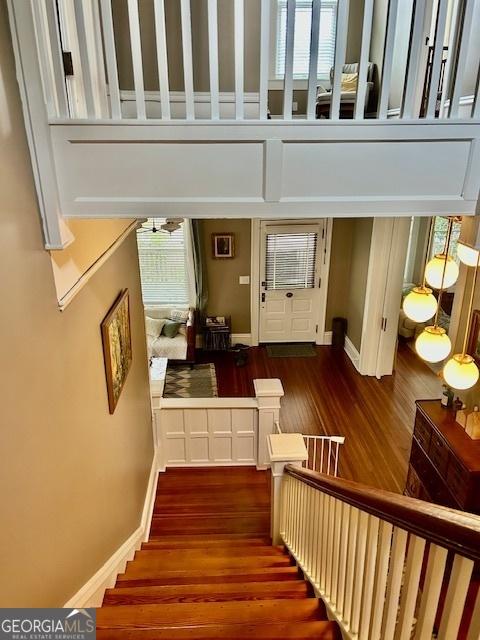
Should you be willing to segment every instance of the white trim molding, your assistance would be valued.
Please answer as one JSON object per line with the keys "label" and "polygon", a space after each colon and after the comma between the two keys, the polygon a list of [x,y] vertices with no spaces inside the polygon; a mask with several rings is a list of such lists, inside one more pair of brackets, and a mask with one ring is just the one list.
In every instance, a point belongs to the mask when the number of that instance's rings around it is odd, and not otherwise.
{"label": "white trim molding", "polygon": [[252,346],[252,337],[251,333],[232,333],[231,336],[231,340],[232,346],[237,343],[243,344],[245,345]]}
{"label": "white trim molding", "polygon": [[67,608],[77,608],[100,607],[103,601],[105,590],[114,587],[118,574],[125,571],[126,563],[131,560],[143,542],[148,540],[155,501],[158,478],[158,470],[157,455],[155,454],[152,462],[140,525],[129,537],[106,561],[102,566],[63,606]]}
{"label": "white trim molding", "polygon": [[332,331],[325,331],[323,335],[323,345],[332,345],[333,333]]}
{"label": "white trim molding", "polygon": [[80,277],[77,281],[58,301],[58,307],[60,311],[64,311],[65,309],[96,272],[97,272],[110,257],[119,247],[130,234],[134,230],[140,225],[142,221],[136,220],[131,224],[130,224],[114,242],[107,248],[105,252],[98,257],[95,261]]}
{"label": "white trim molding", "polygon": [[344,349],[349,358],[358,372],[361,373],[359,368],[360,362],[360,354],[356,348],[353,343],[347,335],[345,335],[345,342]]}

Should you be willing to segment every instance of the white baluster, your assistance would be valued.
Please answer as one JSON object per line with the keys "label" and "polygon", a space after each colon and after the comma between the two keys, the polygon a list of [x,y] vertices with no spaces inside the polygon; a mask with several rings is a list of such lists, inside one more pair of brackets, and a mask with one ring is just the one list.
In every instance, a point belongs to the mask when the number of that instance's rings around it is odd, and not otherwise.
{"label": "white baluster", "polygon": [[330,475],[331,457],[332,446],[332,442],[329,438],[328,443],[328,457],[327,470],[327,474]]}
{"label": "white baluster", "polygon": [[238,121],[244,119],[244,4],[243,0],[234,0],[234,48],[235,70],[235,116]]}
{"label": "white baluster", "polygon": [[355,120],[364,119],[367,78],[368,67],[372,27],[373,12],[374,0],[365,0],[364,5],[364,14],[362,32],[362,40],[357,82],[357,91],[354,114]]}
{"label": "white baluster", "polygon": [[359,640],[368,640],[369,636],[375,577],[375,572],[379,539],[378,538],[380,520],[373,516],[369,516],[368,521],[368,528],[366,553],[364,575],[364,581],[362,603],[360,618]]}
{"label": "white baluster", "polygon": [[467,60],[469,52],[472,30],[475,5],[475,0],[465,0],[465,5],[463,23],[460,40],[460,45],[456,62],[455,74],[453,86],[453,90],[450,102],[449,113],[449,118],[458,118],[459,106],[463,88],[463,80],[467,64]]}
{"label": "white baluster", "polygon": [[284,89],[283,114],[283,118],[287,120],[292,119],[293,95],[293,70],[294,48],[295,14],[296,0],[287,0],[286,38],[285,53],[285,66]]}
{"label": "white baluster", "polygon": [[323,473],[324,457],[324,440],[322,437],[321,442],[321,446],[320,465],[320,473]]}
{"label": "white baluster", "polygon": [[186,109],[186,119],[191,120],[195,119],[194,93],[193,75],[192,54],[191,19],[191,13],[190,0],[181,0],[181,21],[182,41],[184,80],[185,99]]}
{"label": "white baluster", "polygon": [[106,66],[108,81],[108,85],[111,114],[112,119],[117,120],[122,119],[117,62],[111,3],[111,0],[100,0],[101,15]]}
{"label": "white baluster", "polygon": [[335,499],[330,496],[328,518],[327,541],[326,575],[326,581],[325,592],[328,597],[331,598],[332,592],[332,570],[333,566],[334,544],[335,509]]}
{"label": "white baluster", "polygon": [[427,107],[426,117],[430,119],[435,117],[436,106],[438,97],[438,91],[443,55],[443,49],[448,8],[448,0],[439,0],[437,11],[434,48],[432,64],[430,76],[431,76]]}
{"label": "white baluster", "polygon": [[416,600],[418,595],[420,576],[425,548],[425,540],[411,534],[409,542],[405,574],[401,597],[399,618],[395,636],[397,640],[407,640],[411,637]]}
{"label": "white baluster", "polygon": [[456,555],[453,564],[438,634],[438,640],[450,640],[457,637],[464,608],[467,593],[473,569],[474,564],[472,560]]}
{"label": "white baluster", "polygon": [[209,72],[211,112],[211,120],[219,120],[219,85],[218,62],[218,15],[217,0],[208,0],[208,27],[209,49]]}
{"label": "white baluster", "polygon": [[307,107],[307,120],[313,120],[316,116],[316,99],[318,79],[318,63],[319,39],[321,12],[321,0],[312,0],[311,28],[310,45],[309,71],[308,84]]}
{"label": "white baluster", "polygon": [[140,28],[139,23],[138,0],[128,0],[128,11],[130,35],[130,43],[132,55],[132,59],[136,104],[137,114],[137,118],[142,120],[146,119],[144,87],[142,57]]}
{"label": "white baluster", "polygon": [[356,551],[355,557],[354,574],[352,597],[352,607],[350,627],[351,634],[358,634],[360,625],[360,617],[361,609],[365,567],[369,518],[366,512],[360,511],[359,516]]}
{"label": "white baluster", "polygon": [[380,523],[379,544],[375,574],[375,586],[372,604],[372,614],[370,626],[370,640],[380,640],[380,634],[381,630],[386,590],[390,556],[392,543],[392,534],[393,528],[390,523],[383,521]]}
{"label": "white baluster", "polygon": [[479,77],[477,80],[477,85],[474,103],[472,111],[472,118],[476,119],[480,118],[480,74],[479,72]]}
{"label": "white baluster", "polygon": [[334,500],[335,505],[334,512],[335,523],[334,526],[333,554],[332,573],[332,581],[331,596],[330,598],[333,605],[336,605],[338,596],[339,566],[341,552],[342,554],[341,543],[341,536],[343,523],[342,520],[342,502],[339,500]]}
{"label": "white baluster", "polygon": [[416,628],[416,632],[415,636],[416,640],[431,640],[444,574],[447,555],[447,550],[431,543],[429,551],[428,560],[424,584],[422,590],[422,595]]}
{"label": "white baluster", "polygon": [[338,0],[337,11],[336,41],[335,48],[335,57],[331,104],[330,113],[330,119],[335,120],[339,119],[341,90],[341,83],[343,68],[345,61],[348,28],[349,6],[349,0]]}
{"label": "white baluster", "polygon": [[319,585],[320,575],[321,551],[322,540],[320,535],[321,529],[321,514],[323,495],[322,493],[318,491],[316,496],[314,513],[315,533],[316,538],[315,539],[314,562],[314,570],[313,577],[314,583],[317,587]]}
{"label": "white baluster", "polygon": [[337,594],[336,603],[336,609],[342,620],[344,616],[345,593],[347,564],[347,557],[349,533],[350,521],[350,513],[351,507],[346,503],[342,503],[342,524],[340,550],[339,561],[339,573]]}
{"label": "white baluster", "polygon": [[320,586],[322,593],[326,593],[327,572],[328,554],[328,533],[329,519],[330,503],[331,499],[330,496],[325,494],[323,504],[323,514],[321,535],[322,537],[322,550],[321,563]]}
{"label": "white baluster", "polygon": [[349,534],[348,540],[346,573],[345,594],[343,619],[348,626],[350,626],[352,618],[353,602],[353,588],[355,576],[355,567],[356,549],[358,537],[359,519],[359,512],[357,508],[352,507],[350,511]]}
{"label": "white baluster", "polygon": [[399,599],[402,581],[403,572],[407,539],[407,532],[396,527],[394,529],[389,572],[388,576],[387,591],[384,611],[383,630],[381,636],[382,640],[392,640],[394,636],[395,626],[397,618]]}
{"label": "white baluster", "polygon": [[260,120],[267,120],[268,98],[269,66],[270,62],[270,38],[271,0],[261,0],[261,24],[260,47],[260,76],[259,99],[259,116]]}
{"label": "white baluster", "polygon": [[388,9],[387,26],[386,31],[384,52],[382,70],[382,76],[378,116],[379,119],[386,119],[388,110],[392,70],[396,29],[398,10],[398,0],[390,0]]}
{"label": "white baluster", "polygon": [[467,640],[480,640],[480,591],[479,589],[476,599],[467,637]]}
{"label": "white baluster", "polygon": [[414,4],[414,10],[412,18],[413,22],[409,47],[408,66],[406,74],[403,103],[401,110],[401,118],[408,119],[418,117],[421,97],[419,89],[420,68],[422,60],[422,55],[425,45],[423,40],[425,31],[425,23],[427,19],[427,5],[426,0],[417,0]]}
{"label": "white baluster", "polygon": [[170,103],[169,78],[168,67],[168,58],[166,38],[165,13],[164,0],[154,0],[155,33],[156,39],[157,61],[161,108],[161,116],[163,120],[168,120],[171,118]]}
{"label": "white baluster", "polygon": [[460,8],[461,8],[462,0],[453,0],[452,2],[451,15],[449,23],[449,34],[448,51],[443,78],[442,93],[440,103],[440,118],[448,117],[448,114],[445,114],[445,101],[450,98],[451,79],[455,61],[455,57],[452,53],[456,47],[456,37],[461,13]]}

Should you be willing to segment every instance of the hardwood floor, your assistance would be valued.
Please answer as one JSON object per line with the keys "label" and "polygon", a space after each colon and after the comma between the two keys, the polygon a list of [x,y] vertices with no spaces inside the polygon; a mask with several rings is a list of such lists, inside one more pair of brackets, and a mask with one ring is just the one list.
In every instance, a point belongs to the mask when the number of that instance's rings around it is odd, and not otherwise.
{"label": "hardwood floor", "polygon": [[317,347],[317,357],[303,358],[269,358],[264,347],[250,348],[248,365],[236,368],[230,353],[199,353],[198,362],[215,362],[219,394],[223,397],[254,396],[253,379],[268,377],[281,378],[286,396],[282,399],[281,426],[284,431],[308,434],[343,435],[347,438],[341,454],[340,476],[373,486],[403,493],[411,444],[416,399],[432,399],[441,397],[441,383],[428,367],[404,344],[399,344],[395,374],[379,380],[359,375],[344,351],[334,351],[329,347]]}

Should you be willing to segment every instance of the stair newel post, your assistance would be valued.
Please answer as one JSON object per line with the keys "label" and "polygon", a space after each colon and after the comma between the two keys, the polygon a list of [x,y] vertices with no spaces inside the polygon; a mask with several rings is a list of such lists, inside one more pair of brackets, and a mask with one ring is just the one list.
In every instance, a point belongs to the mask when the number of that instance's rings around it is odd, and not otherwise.
{"label": "stair newel post", "polygon": [[301,467],[304,461],[308,460],[308,453],[302,435],[297,433],[288,433],[284,434],[269,434],[267,439],[268,451],[272,475],[271,488],[271,530],[272,544],[275,545],[281,544],[280,529],[280,523],[282,499],[282,484],[284,476],[284,468],[286,464],[292,464]]}
{"label": "stair newel post", "polygon": [[267,440],[268,436],[276,431],[275,423],[279,421],[280,405],[280,399],[284,394],[283,386],[279,379],[256,379],[253,381],[258,408],[258,432],[257,455],[257,470],[267,469],[270,464],[267,445]]}

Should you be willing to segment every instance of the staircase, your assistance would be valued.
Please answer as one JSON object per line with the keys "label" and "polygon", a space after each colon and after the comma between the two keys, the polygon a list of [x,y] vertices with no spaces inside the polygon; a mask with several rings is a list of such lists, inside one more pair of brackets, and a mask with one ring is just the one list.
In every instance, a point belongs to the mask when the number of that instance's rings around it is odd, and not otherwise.
{"label": "staircase", "polygon": [[270,513],[269,474],[250,468],[231,468],[170,469],[160,477],[154,513],[151,538],[128,564],[125,573],[119,576],[115,588],[107,590],[102,608],[97,611],[97,637],[101,640],[141,640],[227,638],[247,639],[252,638],[315,638],[321,640],[336,640],[342,638],[337,623],[328,621],[323,603],[314,597],[311,589],[283,547],[272,547],[269,535]]}

